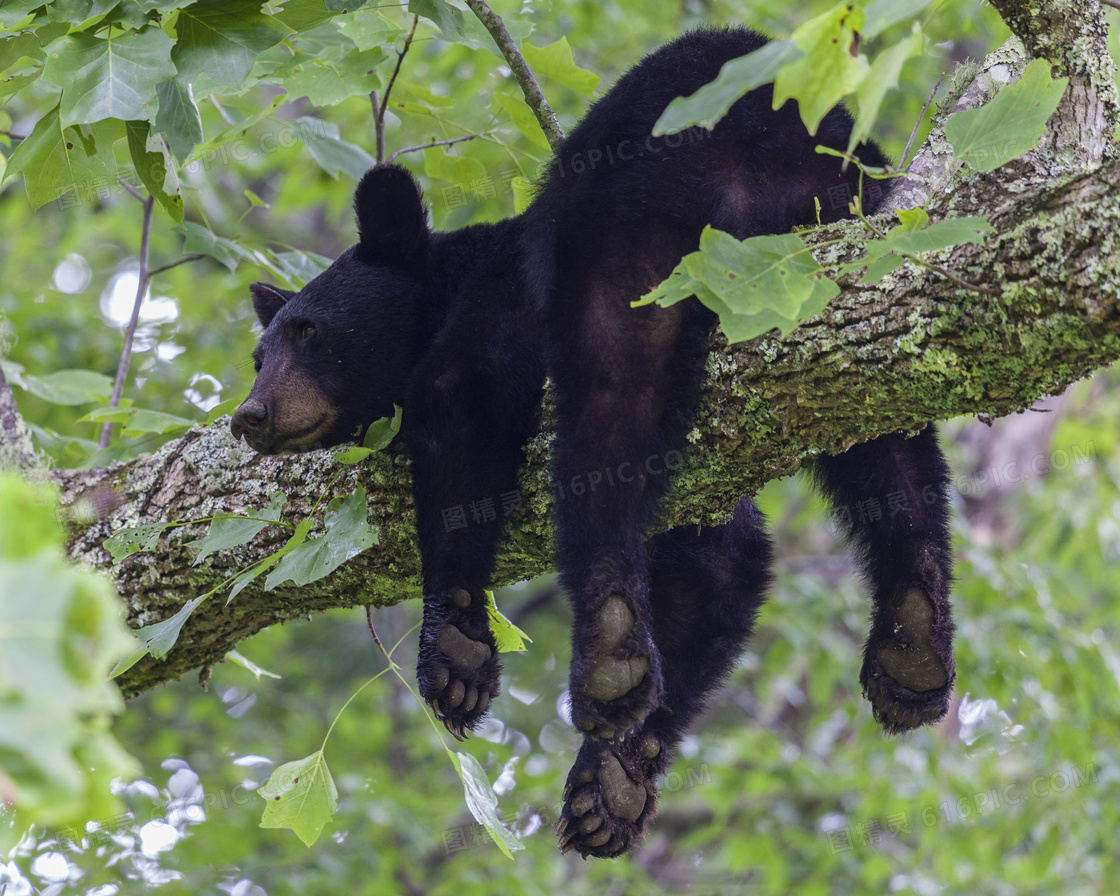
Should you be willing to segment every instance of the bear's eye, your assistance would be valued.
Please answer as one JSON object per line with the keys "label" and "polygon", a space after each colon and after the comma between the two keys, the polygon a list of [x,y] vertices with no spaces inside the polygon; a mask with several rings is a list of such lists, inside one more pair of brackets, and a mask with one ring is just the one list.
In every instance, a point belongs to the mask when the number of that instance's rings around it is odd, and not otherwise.
{"label": "bear's eye", "polygon": [[301,336],[304,341],[312,339],[316,334],[316,330],[314,326],[308,325],[303,328]]}

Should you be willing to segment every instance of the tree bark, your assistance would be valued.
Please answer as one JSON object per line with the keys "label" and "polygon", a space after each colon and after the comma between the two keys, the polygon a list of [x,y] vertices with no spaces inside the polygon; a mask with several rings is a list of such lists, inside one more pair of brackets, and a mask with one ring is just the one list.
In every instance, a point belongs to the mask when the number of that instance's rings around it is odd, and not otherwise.
{"label": "tree bark", "polygon": [[[954,110],[980,104],[1002,84],[1014,79],[1030,53],[1054,53],[1073,78],[1049,140],[1034,152],[985,176],[964,170],[947,179],[944,135],[937,127],[910,170],[912,178],[894,191],[892,207],[909,207],[930,197],[932,216],[984,214],[996,230],[983,244],[959,246],[936,261],[965,281],[999,289],[998,297],[964,289],[928,269],[908,263],[871,288],[848,282],[827,310],[784,337],[771,335],[729,348],[718,334],[713,340],[708,383],[667,512],[666,525],[720,523],[738,500],[771,479],[793,473],[819,452],[837,452],[877,435],[961,415],[998,416],[1021,410],[1120,357],[1120,162],[1114,161],[1110,122],[1116,122],[1115,88],[1097,60],[1090,73],[1064,42],[1041,42],[1010,0],[992,0],[1016,30],[1028,35],[1027,52],[1016,40],[992,55]],[[421,594],[407,461],[397,443],[356,467],[338,464],[329,450],[295,456],[261,457],[233,439],[224,420],[128,464],[91,472],[56,471],[65,504],[85,507],[72,524],[70,555],[111,575],[135,627],[163,620],[232,573],[282,546],[289,532],[270,525],[248,546],[212,555],[196,567],[186,542],[205,533],[205,523],[170,529],[153,552],[136,554],[114,565],[102,542],[120,527],[263,508],[276,490],[286,493],[285,518],[294,522],[306,515],[321,493],[348,494],[360,483],[369,494],[370,522],[380,527],[380,543],[325,578],[302,589],[287,583],[265,592],[261,576],[228,605],[220,593],[197,607],[166,659],[146,658],[119,679],[124,693],[133,694],[221,660],[239,641],[274,623],[333,607],[387,605]],[[550,569],[552,488],[548,471],[553,417],[547,400],[520,479],[521,509],[512,513],[494,584],[518,581]],[[858,239],[870,233],[857,221],[813,234],[809,241],[825,266],[860,258]],[[1075,30],[1098,35],[1099,7],[1087,0],[1065,21]],[[1093,136],[1076,149],[1068,123]],[[1075,44],[1090,53],[1097,42]]]}

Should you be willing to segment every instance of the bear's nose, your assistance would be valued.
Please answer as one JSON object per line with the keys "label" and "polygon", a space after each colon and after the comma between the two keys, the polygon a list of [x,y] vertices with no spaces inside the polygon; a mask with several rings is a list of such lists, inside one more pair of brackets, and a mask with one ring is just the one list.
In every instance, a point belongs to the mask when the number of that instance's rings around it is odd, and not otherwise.
{"label": "bear's nose", "polygon": [[236,440],[245,435],[246,441],[251,444],[258,440],[253,438],[266,434],[271,424],[271,415],[269,407],[257,399],[249,398],[234,413],[231,424],[231,430]]}

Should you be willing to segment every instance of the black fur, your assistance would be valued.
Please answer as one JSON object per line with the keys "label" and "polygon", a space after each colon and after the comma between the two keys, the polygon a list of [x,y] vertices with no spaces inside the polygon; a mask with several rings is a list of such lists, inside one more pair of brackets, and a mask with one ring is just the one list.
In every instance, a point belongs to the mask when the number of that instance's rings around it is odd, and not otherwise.
{"label": "black fur", "polygon": [[[656,782],[685,730],[742,651],[769,580],[770,548],[755,506],[745,499],[724,526],[671,531],[651,538],[698,399],[714,315],[693,299],[669,308],[629,307],[695,248],[707,223],[743,238],[815,222],[838,220],[858,188],[858,170],[813,150],[819,144],[845,149],[852,122],[843,110],[833,110],[810,138],[792,102],[773,112],[770,87],[750,92],[715,129],[659,138],[648,135],[667,102],[714,79],[724,62],[762,46],[764,38],[743,29],[697,31],[668,44],[631,69],[591,110],[560,148],[532,206],[520,217],[448,233],[429,232],[418,188],[406,171],[389,165],[367,173],[355,194],[361,241],[294,298],[255,287],[253,299],[266,330],[256,354],[261,374],[233,429],[265,453],[336,444],[398,403],[404,406],[404,436],[411,456],[425,598],[418,676],[422,693],[456,736],[475,725],[499,690],[499,665],[481,593],[490,583],[503,517],[503,496],[513,496],[525,441],[533,431],[545,375],[552,378],[556,400],[555,481],[556,563],[574,611],[570,694],[573,722],[586,736],[567,788],[561,824],[562,847],[601,857],[623,854],[639,840],[656,809]],[[878,719],[892,732],[934,720],[944,714],[953,679],[948,591],[951,575],[945,504],[946,469],[931,428],[917,437],[887,436],[817,464],[817,480],[838,508],[863,507],[846,527],[871,585],[875,612],[861,680]],[[867,165],[885,161],[874,144],[856,150]]]}

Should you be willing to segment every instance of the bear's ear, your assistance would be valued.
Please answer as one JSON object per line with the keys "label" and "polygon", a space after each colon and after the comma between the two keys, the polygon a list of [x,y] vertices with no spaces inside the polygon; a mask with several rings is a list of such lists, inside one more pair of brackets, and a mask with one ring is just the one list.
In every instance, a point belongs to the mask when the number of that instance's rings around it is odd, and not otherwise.
{"label": "bear's ear", "polygon": [[359,230],[358,258],[368,263],[378,263],[417,270],[423,261],[429,237],[426,214],[419,185],[406,170],[394,165],[384,165],[370,169],[363,177],[356,190],[354,201]]}
{"label": "bear's ear", "polygon": [[250,288],[254,309],[263,327],[267,328],[275,316],[287,301],[297,294],[295,292],[286,290],[261,282],[251,284]]}

